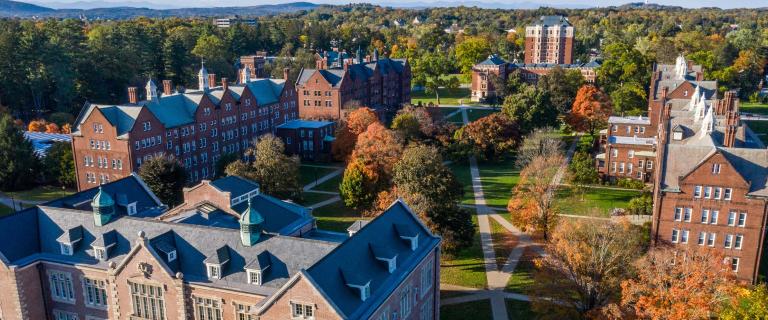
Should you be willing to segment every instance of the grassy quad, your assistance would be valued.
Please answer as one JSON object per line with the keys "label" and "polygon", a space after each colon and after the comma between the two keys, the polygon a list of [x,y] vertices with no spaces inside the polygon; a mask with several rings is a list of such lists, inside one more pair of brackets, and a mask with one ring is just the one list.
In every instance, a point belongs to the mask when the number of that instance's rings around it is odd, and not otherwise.
{"label": "grassy quad", "polygon": [[579,193],[578,189],[573,187],[561,186],[557,191],[555,204],[562,214],[593,216],[604,217],[610,217],[611,210],[615,208],[627,208],[630,200],[642,194],[640,190],[631,190],[596,187],[583,188],[583,193]]}
{"label": "grassy quad", "polygon": [[339,186],[343,178],[343,173],[337,175],[330,179],[324,182],[319,185],[315,186],[312,190],[332,192],[339,192]]}
{"label": "grassy quad", "polygon": [[479,232],[477,230],[477,218],[473,214],[473,221],[476,231],[474,240],[471,246],[460,251],[450,258],[446,253],[441,256],[441,266],[440,275],[442,284],[448,284],[476,288],[486,288],[487,282]]}
{"label": "grassy quad", "polygon": [[323,193],[309,192],[303,192],[303,199],[297,203],[305,206],[309,206],[329,199],[333,198],[335,195]]}
{"label": "grassy quad", "polygon": [[489,218],[489,222],[491,230],[492,241],[495,253],[497,266],[500,270],[507,261],[509,256],[518,243],[518,237],[514,235],[493,218]]}
{"label": "grassy quad", "polygon": [[59,187],[49,186],[41,186],[29,190],[10,192],[5,193],[6,196],[11,197],[15,199],[21,199],[29,201],[37,201],[42,202],[54,200],[63,197],[67,196],[76,192],[75,190],[69,189],[63,189]]}
{"label": "grassy quad", "polygon": [[317,218],[317,225],[319,229],[347,233],[346,229],[357,220],[366,219],[361,217],[360,213],[351,208],[346,207],[342,201],[338,201],[333,203],[313,210],[312,215]]}
{"label": "grassy quad", "polygon": [[[460,105],[459,100],[465,105],[474,104],[470,101],[471,93],[470,88],[459,88],[452,90],[445,88],[440,88],[438,91],[440,98],[440,105]],[[424,91],[411,91],[411,103],[415,105],[419,103],[426,104],[432,103],[437,105],[437,101],[434,93],[427,93]]]}
{"label": "grassy quad", "polygon": [[506,208],[508,202],[512,195],[512,189],[516,186],[519,180],[520,171],[514,166],[514,157],[507,157],[504,161],[498,162],[491,161],[478,164],[484,196],[488,206],[502,208]]}
{"label": "grassy quad", "polygon": [[496,109],[487,108],[489,109],[467,109],[468,120],[471,122],[475,121],[479,119],[500,111]]}
{"label": "grassy quad", "polygon": [[506,302],[508,317],[509,320],[518,319],[534,319],[538,318],[537,314],[532,311],[530,302],[517,300],[507,299]]}
{"label": "grassy quad", "polygon": [[315,179],[319,179],[328,174],[329,174],[338,169],[338,168],[323,167],[315,166],[301,165],[299,168],[300,182],[302,186],[306,185],[315,181]]}
{"label": "grassy quad", "polygon": [[474,197],[472,185],[472,180],[469,165],[467,161],[459,162],[455,161],[448,165],[448,166],[456,177],[459,182],[463,185],[464,193],[463,198],[461,202],[463,204],[474,204]]}
{"label": "grassy quad", "polygon": [[475,319],[480,320],[491,319],[493,318],[491,304],[490,300],[481,300],[463,303],[441,306],[440,311],[440,320],[456,320]]}
{"label": "grassy quad", "polygon": [[768,115],[768,104],[753,103],[745,102],[741,102],[740,105],[740,111],[744,113],[750,113],[755,114]]}

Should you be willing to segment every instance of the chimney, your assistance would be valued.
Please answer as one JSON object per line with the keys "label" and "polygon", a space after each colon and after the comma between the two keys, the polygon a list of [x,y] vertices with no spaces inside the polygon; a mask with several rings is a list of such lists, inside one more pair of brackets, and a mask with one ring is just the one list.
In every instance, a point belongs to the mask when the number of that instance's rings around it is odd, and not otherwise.
{"label": "chimney", "polygon": [[345,72],[348,71],[349,66],[350,62],[348,61],[344,61],[343,68]]}
{"label": "chimney", "polygon": [[170,80],[163,80],[163,95],[171,95],[172,93],[172,81]]}
{"label": "chimney", "polygon": [[318,70],[322,70],[323,68],[323,61],[322,59],[318,59],[317,61],[316,59],[316,69]]}
{"label": "chimney", "polygon": [[128,87],[128,99],[130,104],[137,104],[138,100],[137,93],[137,87]]}
{"label": "chimney", "polygon": [[228,78],[225,77],[221,78],[221,79],[223,91],[227,91],[228,89]]}
{"label": "chimney", "polygon": [[283,68],[283,79],[286,81],[288,81],[289,77],[290,69],[288,68]]}
{"label": "chimney", "polygon": [[663,87],[661,91],[661,100],[663,104],[666,100],[666,99],[668,92],[668,87]]}
{"label": "chimney", "polygon": [[366,55],[365,60],[365,62],[371,62],[371,57],[370,55]]}
{"label": "chimney", "polygon": [[216,74],[208,74],[208,82],[210,86],[215,86],[216,80]]}
{"label": "chimney", "polygon": [[727,125],[725,129],[725,133],[723,142],[723,146],[726,147],[734,147],[735,143],[735,139],[736,135],[737,127],[733,125]]}

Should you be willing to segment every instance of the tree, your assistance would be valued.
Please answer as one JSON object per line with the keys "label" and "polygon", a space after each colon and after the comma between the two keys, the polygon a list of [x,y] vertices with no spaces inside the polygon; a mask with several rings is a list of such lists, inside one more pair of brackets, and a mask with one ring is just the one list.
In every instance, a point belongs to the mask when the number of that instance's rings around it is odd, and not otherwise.
{"label": "tree", "polygon": [[589,153],[583,152],[576,152],[573,157],[568,167],[568,181],[573,184],[583,185],[586,184],[594,184],[599,182],[599,177],[592,158]]}
{"label": "tree", "polygon": [[185,170],[177,160],[173,158],[168,158],[160,156],[156,156],[143,163],[139,170],[139,175],[150,189],[162,202],[170,207],[173,207],[183,202],[183,188],[187,180],[187,174]]}
{"label": "tree", "polygon": [[491,45],[487,38],[475,36],[466,37],[461,43],[457,44],[455,53],[458,66],[461,72],[465,74],[470,74],[473,66],[488,56],[491,52]]}
{"label": "tree", "polygon": [[640,114],[647,108],[644,108],[646,104],[646,92],[642,85],[632,82],[627,82],[618,87],[610,96],[615,110],[621,114],[626,114],[635,115]]}
{"label": "tree", "polygon": [[548,157],[536,156],[521,172],[519,181],[507,206],[514,224],[525,231],[534,231],[541,232],[547,241],[550,230],[556,225],[558,212],[554,205],[556,185],[551,184],[564,159],[560,156]]}
{"label": "tree", "polygon": [[340,195],[346,206],[359,210],[371,208],[377,196],[377,189],[376,185],[378,181],[378,177],[374,172],[370,171],[360,159],[355,159],[349,163],[345,170],[341,184],[339,186]]}
{"label": "tree", "polygon": [[403,140],[408,141],[418,140],[421,136],[420,124],[418,120],[415,115],[408,113],[398,113],[393,120],[391,128],[398,133]]}
{"label": "tree", "polygon": [[74,187],[76,182],[76,178],[74,162],[71,145],[65,142],[55,142],[48,150],[45,156],[42,160],[45,178],[49,182],[54,183],[66,187]]}
{"label": "tree", "polygon": [[444,85],[444,81],[441,77],[449,73],[452,66],[452,61],[448,59],[445,54],[441,53],[438,49],[432,52],[426,52],[413,61],[412,67],[413,81],[415,85],[423,85],[427,89],[426,92],[435,94],[437,102],[437,104],[440,104],[440,98],[438,88]]}
{"label": "tree", "polygon": [[567,113],[571,108],[579,90],[585,82],[584,78],[579,70],[570,69],[566,71],[558,65],[550,70],[550,72],[540,78],[537,84],[538,88],[549,94],[551,104],[562,114]]}
{"label": "tree", "polygon": [[637,215],[651,215],[653,207],[653,200],[650,192],[645,192],[639,196],[633,198],[629,201],[627,209],[630,214]]}
{"label": "tree", "polygon": [[593,318],[601,318],[602,309],[615,302],[621,291],[621,282],[631,275],[632,269],[628,268],[642,252],[642,239],[640,229],[627,222],[598,224],[584,220],[577,220],[572,222],[565,221],[554,229],[550,242],[546,244],[546,255],[536,261],[535,280],[531,291],[535,292],[532,309],[539,314],[546,314],[555,319],[578,318],[582,317]]}
{"label": "tree", "polygon": [[[232,68],[229,63],[226,62],[229,55],[226,45],[222,39],[213,34],[207,34],[199,37],[192,51],[193,54],[207,63],[212,70],[217,70],[223,74],[232,74]],[[212,86],[215,84],[209,84]]]}
{"label": "tree", "polygon": [[17,190],[26,188],[32,185],[35,181],[35,172],[38,165],[38,159],[35,155],[32,143],[25,139],[23,132],[14,123],[13,119],[7,114],[0,114],[0,164],[0,188],[3,190]]}
{"label": "tree", "polygon": [[710,319],[718,313],[725,302],[733,296],[736,285],[729,261],[725,261],[722,255],[713,250],[696,246],[680,246],[678,247],[656,247],[635,264],[636,276],[622,283],[622,305],[631,310],[640,318],[666,319]]}
{"label": "tree", "polygon": [[48,123],[45,127],[45,132],[48,133],[60,133],[60,129],[61,130],[57,124],[52,122],[50,123]]}
{"label": "tree", "polygon": [[737,288],[735,298],[731,301],[727,301],[723,310],[719,313],[719,318],[725,320],[750,319],[768,319],[768,290],[765,283],[761,283],[751,288]]}
{"label": "tree", "polygon": [[498,160],[502,158],[517,146],[520,140],[520,132],[516,123],[512,121],[504,113],[495,113],[479,119],[468,124],[458,132],[460,141],[458,143],[466,143],[472,146],[475,155],[488,160]]}
{"label": "tree", "polygon": [[39,120],[34,120],[29,122],[28,129],[26,130],[33,132],[45,132],[47,123],[46,121],[42,119],[37,119]]}
{"label": "tree", "polygon": [[267,134],[260,137],[256,140],[254,146],[246,150],[245,154],[250,159],[250,163],[239,160],[229,164],[225,171],[229,175],[237,175],[258,182],[263,193],[283,199],[288,199],[299,200],[302,195],[302,189],[299,182],[299,167],[300,163],[297,156],[288,156],[284,153],[285,147],[282,140],[271,134]]}
{"label": "tree", "polygon": [[611,114],[612,110],[610,99],[601,91],[597,88],[591,85],[585,85],[579,89],[578,93],[572,107],[571,113],[567,117],[568,124],[576,130],[581,131],[585,131],[594,136],[595,130],[606,125],[607,121]]}
{"label": "tree", "polygon": [[351,156],[352,159],[360,159],[366,167],[377,175],[380,183],[375,193],[382,191],[388,188],[388,183],[391,179],[392,171],[395,163],[399,160],[402,153],[402,147],[399,140],[393,131],[386,129],[381,123],[373,122],[364,132],[359,135],[355,148]]}
{"label": "tree", "polygon": [[443,248],[450,252],[469,246],[473,242],[474,229],[470,214],[458,205],[463,193],[463,187],[458,181],[450,169],[443,164],[443,160],[436,148],[423,145],[416,144],[410,146],[403,151],[402,157],[394,167],[393,181],[396,191],[414,210],[431,230],[443,238]]}
{"label": "tree", "polygon": [[601,66],[597,70],[597,81],[605,92],[612,93],[621,85],[628,82],[635,83],[648,83],[650,77],[651,63],[647,57],[627,43],[615,42],[605,46],[604,53],[605,58]]}
{"label": "tree", "polygon": [[509,96],[504,100],[504,104],[502,110],[511,120],[517,123],[521,131],[526,133],[536,128],[557,125],[558,112],[550,102],[548,94],[532,86],[525,86],[522,91]]}
{"label": "tree", "polygon": [[522,144],[517,150],[515,164],[518,168],[524,168],[536,158],[539,157],[549,158],[554,157],[562,157],[564,144],[555,129],[551,128],[542,128],[529,133],[523,140]]}
{"label": "tree", "polygon": [[240,159],[240,154],[233,152],[227,153],[221,155],[216,161],[214,165],[215,173],[214,179],[220,178],[226,175],[226,168],[232,163]]}
{"label": "tree", "polygon": [[332,154],[334,159],[345,162],[354,149],[359,135],[365,131],[369,125],[375,122],[379,122],[378,116],[371,108],[364,107],[353,110],[347,115],[346,120],[340,121],[339,125],[337,128],[335,137],[336,139],[332,145]]}

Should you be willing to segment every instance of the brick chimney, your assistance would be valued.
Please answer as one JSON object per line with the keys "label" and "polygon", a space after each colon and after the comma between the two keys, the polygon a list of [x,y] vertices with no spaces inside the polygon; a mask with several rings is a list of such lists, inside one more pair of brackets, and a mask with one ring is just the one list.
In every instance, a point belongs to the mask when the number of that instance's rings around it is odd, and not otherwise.
{"label": "brick chimney", "polygon": [[348,71],[350,63],[349,61],[345,60],[343,63],[343,68],[345,72]]}
{"label": "brick chimney", "polygon": [[227,91],[228,89],[228,78],[224,77],[222,77],[221,80],[223,91]]}
{"label": "brick chimney", "polygon": [[128,99],[130,104],[137,104],[138,100],[137,91],[137,87],[128,87]]}
{"label": "brick chimney", "polygon": [[215,86],[216,80],[216,74],[208,74],[208,82],[211,87]]}
{"label": "brick chimney", "polygon": [[723,145],[725,147],[735,147],[736,134],[740,123],[740,116],[738,111],[728,111],[726,114],[726,126],[724,134]]}
{"label": "brick chimney", "polygon": [[283,68],[283,79],[286,81],[288,81],[289,77],[290,69],[288,68]]}
{"label": "brick chimney", "polygon": [[172,81],[170,80],[163,80],[163,95],[171,95],[172,93]]}

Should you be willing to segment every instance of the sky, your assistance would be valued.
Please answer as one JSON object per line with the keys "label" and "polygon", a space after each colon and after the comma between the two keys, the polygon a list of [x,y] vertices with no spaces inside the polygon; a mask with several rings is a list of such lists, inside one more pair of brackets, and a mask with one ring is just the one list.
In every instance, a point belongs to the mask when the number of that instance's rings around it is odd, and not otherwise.
{"label": "sky", "polygon": [[[225,1],[209,0],[187,0],[183,1],[173,0],[18,0],[54,8],[85,8],[123,6],[123,5],[157,8],[203,7],[242,6],[294,2],[303,0],[229,0]],[[367,2],[392,6],[443,6],[464,4],[469,5],[485,4],[482,7],[508,7],[515,6],[527,8],[543,5],[578,8],[601,6],[621,5],[630,2],[643,0],[558,0],[554,1],[546,0],[445,0],[441,1],[429,0],[370,0],[362,1],[358,0],[352,1],[334,0],[307,1],[314,3],[343,4],[351,2]],[[661,1],[655,0],[649,2],[667,5],[693,8],[706,7],[741,8],[768,7],[768,0],[677,0]]]}

